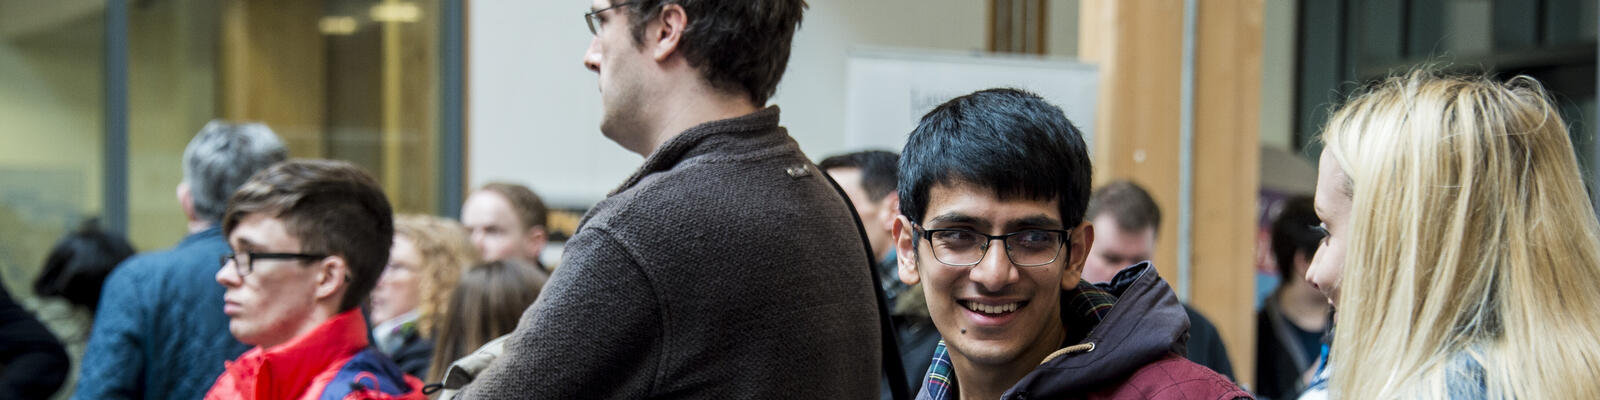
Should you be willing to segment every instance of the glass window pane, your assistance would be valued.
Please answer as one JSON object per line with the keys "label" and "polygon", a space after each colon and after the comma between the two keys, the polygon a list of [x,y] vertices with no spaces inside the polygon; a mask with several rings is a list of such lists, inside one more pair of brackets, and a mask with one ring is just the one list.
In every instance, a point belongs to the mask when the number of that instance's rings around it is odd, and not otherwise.
{"label": "glass window pane", "polygon": [[173,247],[187,232],[186,217],[176,197],[176,188],[182,180],[182,154],[188,142],[202,126],[216,115],[216,67],[220,2],[204,0],[154,1],[129,9],[129,116],[129,194],[129,236],[141,250]]}
{"label": "glass window pane", "polygon": [[133,8],[130,17],[130,232],[143,248],[170,246],[184,235],[184,216],[175,199],[175,186],[182,180],[181,153],[193,134],[211,118],[265,122],[283,138],[293,158],[338,158],[364,166],[384,187],[397,212],[431,213],[436,210],[438,172],[438,1],[322,0],[287,0],[267,2],[219,2],[207,0],[171,0]]}

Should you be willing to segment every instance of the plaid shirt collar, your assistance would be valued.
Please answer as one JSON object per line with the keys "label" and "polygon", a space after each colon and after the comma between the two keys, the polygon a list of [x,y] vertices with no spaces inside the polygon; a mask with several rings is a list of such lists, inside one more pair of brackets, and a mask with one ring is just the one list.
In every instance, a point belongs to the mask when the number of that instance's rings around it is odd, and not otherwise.
{"label": "plaid shirt collar", "polygon": [[[1093,284],[1081,281],[1073,290],[1063,291],[1061,305],[1063,324],[1068,332],[1062,347],[1082,341],[1094,327],[1108,315],[1118,298]],[[954,372],[945,341],[940,340],[935,349],[932,361],[917,399],[941,400],[958,398],[952,392],[956,385]]]}

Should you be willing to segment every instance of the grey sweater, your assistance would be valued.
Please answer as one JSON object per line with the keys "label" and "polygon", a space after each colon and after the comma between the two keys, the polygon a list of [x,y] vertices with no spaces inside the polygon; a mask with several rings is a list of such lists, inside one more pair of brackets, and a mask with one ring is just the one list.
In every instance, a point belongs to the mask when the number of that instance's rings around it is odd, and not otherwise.
{"label": "grey sweater", "polygon": [[464,398],[615,399],[670,398],[794,398],[863,399],[876,397],[881,355],[875,300],[866,252],[846,205],[778,123],[779,109],[773,106],[749,115],[701,124],[673,137],[648,157],[636,173],[586,215],[576,235],[567,243],[564,261],[506,343],[506,353],[463,391]]}

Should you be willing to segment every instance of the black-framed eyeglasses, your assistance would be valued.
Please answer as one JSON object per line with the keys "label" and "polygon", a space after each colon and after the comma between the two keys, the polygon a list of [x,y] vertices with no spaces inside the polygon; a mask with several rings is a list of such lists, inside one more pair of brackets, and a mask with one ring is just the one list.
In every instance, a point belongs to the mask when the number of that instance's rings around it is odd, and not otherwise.
{"label": "black-framed eyeglasses", "polygon": [[1046,265],[1056,261],[1070,236],[1070,230],[1054,229],[1026,229],[1000,235],[990,235],[967,229],[924,229],[918,224],[913,224],[914,228],[928,241],[930,250],[936,260],[947,265],[963,267],[976,265],[985,257],[992,241],[999,240],[1005,244],[1006,254],[1014,265],[1025,267],[1032,267]]}
{"label": "black-framed eyeglasses", "polygon": [[617,3],[605,8],[586,12],[584,16],[589,29],[593,35],[598,35],[600,24],[598,14],[610,10],[620,7],[633,5],[633,1],[627,1],[625,2]]}
{"label": "black-framed eyeglasses", "polygon": [[288,253],[267,253],[248,252],[244,253],[232,253],[226,254],[220,257],[219,261],[222,267],[226,268],[230,260],[234,262],[240,277],[246,276],[253,272],[253,262],[257,260],[289,260],[312,261],[319,260],[328,257],[328,255],[322,254]]}

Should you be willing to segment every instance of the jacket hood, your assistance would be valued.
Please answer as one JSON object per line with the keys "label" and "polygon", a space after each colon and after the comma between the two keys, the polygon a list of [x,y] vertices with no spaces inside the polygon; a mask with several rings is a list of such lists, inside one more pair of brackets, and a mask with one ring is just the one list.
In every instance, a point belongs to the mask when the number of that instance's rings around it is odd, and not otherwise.
{"label": "jacket hood", "polygon": [[[1117,298],[1110,310],[1099,313],[1100,321],[1084,335],[1081,326],[1068,326],[1068,341],[1062,349],[1052,354],[1033,371],[1022,379],[1007,392],[1007,397],[1020,391],[1040,398],[1063,398],[1100,389],[1105,385],[1119,382],[1143,366],[1173,354],[1185,355],[1189,320],[1175,294],[1150,263],[1146,262],[1121,270],[1110,283],[1081,286],[1076,291],[1086,290],[1086,286],[1105,291]],[[1062,309],[1063,321],[1083,321],[1085,317],[1081,307],[1069,307],[1068,300],[1082,297],[1064,293]]]}

